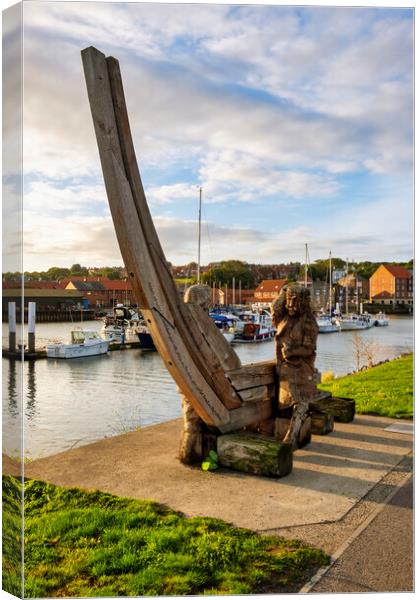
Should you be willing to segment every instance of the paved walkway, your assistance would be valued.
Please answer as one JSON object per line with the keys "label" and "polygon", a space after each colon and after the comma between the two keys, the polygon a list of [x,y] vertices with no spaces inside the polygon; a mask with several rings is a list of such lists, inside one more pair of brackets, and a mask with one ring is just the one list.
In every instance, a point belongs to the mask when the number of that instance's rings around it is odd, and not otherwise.
{"label": "paved walkway", "polygon": [[[248,475],[223,469],[213,473],[182,465],[176,457],[181,426],[181,419],[111,438],[32,462],[25,467],[25,476],[42,479],[60,485],[103,490],[117,495],[151,499],[167,505],[189,516],[204,515],[220,518],[237,526],[298,539],[323,549],[337,559],[319,582],[306,591],[345,591],[370,591],[380,584],[371,575],[382,572],[380,579],[389,591],[396,558],[406,566],[406,575],[397,586],[407,591],[412,589],[409,566],[411,558],[411,528],[410,487],[405,487],[394,496],[393,502],[386,506],[387,499],[405,482],[412,467],[412,436],[387,430],[395,421],[379,417],[358,416],[351,424],[336,424],[334,432],[326,436],[313,436],[311,443],[294,454],[294,466],[291,474],[278,480]],[[390,550],[394,563],[383,553],[387,546]],[[369,562],[374,567],[372,574],[368,568]],[[396,501],[406,503],[396,506]],[[385,575],[386,566],[391,570]]]}
{"label": "paved walkway", "polygon": [[341,552],[337,552],[336,560],[328,571],[312,586],[307,591],[316,593],[334,592],[338,593],[351,592],[404,592],[414,590],[413,579],[413,480],[411,475],[406,482],[400,487],[390,501],[378,511],[375,511],[372,519],[367,519],[366,526],[362,525],[349,544],[345,544]]}

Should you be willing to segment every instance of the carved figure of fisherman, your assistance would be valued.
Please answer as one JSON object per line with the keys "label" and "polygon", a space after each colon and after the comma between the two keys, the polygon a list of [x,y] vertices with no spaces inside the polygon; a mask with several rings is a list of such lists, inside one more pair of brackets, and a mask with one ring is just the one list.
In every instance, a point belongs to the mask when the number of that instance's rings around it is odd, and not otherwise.
{"label": "carved figure of fisherman", "polygon": [[[179,459],[186,464],[193,464],[202,459],[202,433],[204,423],[194,409],[191,403],[182,394],[183,428],[179,451]],[[211,289],[208,285],[196,284],[186,289],[184,296],[184,302],[199,305],[207,313],[211,302]]]}
{"label": "carved figure of fisherman", "polygon": [[280,409],[292,407],[293,411],[290,423],[283,441],[290,443],[296,448],[298,443],[300,430],[308,412],[310,399],[316,394],[315,371],[316,343],[318,332],[318,327],[310,303],[310,293],[308,289],[295,284],[289,284],[282,289],[279,296],[272,304],[271,310],[276,331],[275,339],[276,343],[277,366],[279,381],[279,396],[278,400]]}

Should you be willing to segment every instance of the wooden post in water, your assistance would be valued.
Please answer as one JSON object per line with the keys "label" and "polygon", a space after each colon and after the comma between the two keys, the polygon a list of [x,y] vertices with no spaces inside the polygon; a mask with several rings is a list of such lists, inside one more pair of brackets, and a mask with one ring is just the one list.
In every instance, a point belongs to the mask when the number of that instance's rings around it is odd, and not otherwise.
{"label": "wooden post in water", "polygon": [[36,302],[28,302],[28,352],[35,352],[35,332],[36,310]]}
{"label": "wooden post in water", "polygon": [[9,336],[9,352],[15,352],[16,348],[16,302],[8,302],[8,314]]}

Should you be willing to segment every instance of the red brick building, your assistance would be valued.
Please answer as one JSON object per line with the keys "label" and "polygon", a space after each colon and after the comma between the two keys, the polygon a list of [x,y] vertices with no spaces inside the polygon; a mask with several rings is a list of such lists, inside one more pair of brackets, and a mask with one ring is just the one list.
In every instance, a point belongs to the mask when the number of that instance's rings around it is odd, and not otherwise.
{"label": "red brick building", "polygon": [[84,293],[84,298],[88,301],[89,307],[108,308],[120,303],[127,305],[135,304],[135,299],[131,285],[128,280],[113,280],[103,277],[84,277],[76,276],[64,280],[59,284],[65,289],[76,289]]}
{"label": "red brick building", "polygon": [[214,287],[216,288],[212,288],[211,295],[211,300],[213,305],[227,306],[238,305],[251,305],[255,301],[254,294],[254,290],[240,289],[233,289],[224,287],[220,288]]}
{"label": "red brick building", "polygon": [[255,303],[259,304],[264,305],[270,304],[279,294],[283,286],[288,283],[288,279],[267,279],[262,281],[256,289],[254,293]]}
{"label": "red brick building", "polygon": [[413,305],[413,274],[404,267],[385,264],[382,264],[371,277],[369,281],[370,285],[370,302],[387,305]]}

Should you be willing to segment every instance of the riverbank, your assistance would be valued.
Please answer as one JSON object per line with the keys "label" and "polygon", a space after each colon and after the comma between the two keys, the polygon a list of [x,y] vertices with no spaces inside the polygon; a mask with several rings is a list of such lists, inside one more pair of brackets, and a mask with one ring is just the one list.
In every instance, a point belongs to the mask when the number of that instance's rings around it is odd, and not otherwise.
{"label": "riverbank", "polygon": [[361,414],[377,415],[394,418],[413,419],[414,358],[412,353],[397,358],[358,372],[323,383],[318,386],[321,390],[331,392],[332,396],[353,398],[356,403],[356,413]]}

